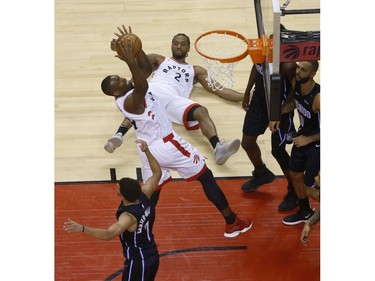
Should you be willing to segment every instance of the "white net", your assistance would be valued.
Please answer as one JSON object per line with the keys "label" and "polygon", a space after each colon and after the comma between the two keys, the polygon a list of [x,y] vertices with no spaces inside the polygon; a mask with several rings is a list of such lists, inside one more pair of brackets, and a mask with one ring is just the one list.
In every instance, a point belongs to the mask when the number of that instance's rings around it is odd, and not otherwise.
{"label": "white net", "polygon": [[244,39],[232,34],[223,33],[210,33],[200,38],[196,43],[196,47],[197,51],[205,55],[201,54],[201,58],[207,70],[208,74],[207,83],[214,90],[220,90],[224,88],[233,88],[234,84],[233,70],[241,58],[240,58],[233,62],[228,62],[225,60],[230,60],[239,56],[242,54],[247,53],[248,48],[248,44]]}
{"label": "white net", "polygon": [[213,60],[203,57],[201,57],[204,64],[206,68],[208,73],[208,77],[206,79],[208,84],[214,91],[218,90],[222,90],[224,88],[233,88],[235,82],[233,76],[233,71],[237,63],[238,62],[230,63],[223,63],[217,60]]}

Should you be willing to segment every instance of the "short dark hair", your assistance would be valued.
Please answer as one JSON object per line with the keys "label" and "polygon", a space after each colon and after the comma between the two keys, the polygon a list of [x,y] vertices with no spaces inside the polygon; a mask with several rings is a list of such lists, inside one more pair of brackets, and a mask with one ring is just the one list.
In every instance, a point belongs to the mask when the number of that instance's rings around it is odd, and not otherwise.
{"label": "short dark hair", "polygon": [[103,80],[101,84],[101,88],[104,94],[111,96],[113,96],[113,93],[111,87],[111,76],[113,75],[110,75],[103,79]]}
{"label": "short dark hair", "polygon": [[177,36],[184,36],[187,40],[190,47],[190,39],[186,34],[182,33],[179,33],[177,34],[173,37],[172,42],[174,41]]}
{"label": "short dark hair", "polygon": [[316,60],[310,60],[312,61],[307,61],[312,65],[312,69],[315,73],[318,69],[319,67],[319,62]]}
{"label": "short dark hair", "polygon": [[142,191],[141,188],[140,183],[133,179],[126,177],[121,179],[120,179],[119,183],[120,191],[121,195],[127,200],[131,202],[133,202],[137,200],[140,196]]}

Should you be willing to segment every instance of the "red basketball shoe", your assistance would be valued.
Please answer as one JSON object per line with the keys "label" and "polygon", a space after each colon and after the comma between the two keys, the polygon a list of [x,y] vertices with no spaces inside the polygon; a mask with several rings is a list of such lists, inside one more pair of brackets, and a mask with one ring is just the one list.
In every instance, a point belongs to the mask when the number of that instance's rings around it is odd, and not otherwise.
{"label": "red basketball shoe", "polygon": [[251,228],[253,223],[251,219],[248,218],[242,219],[237,216],[236,219],[236,221],[232,224],[227,224],[225,228],[224,236],[230,238],[236,237],[237,236],[241,233],[245,233],[246,232]]}

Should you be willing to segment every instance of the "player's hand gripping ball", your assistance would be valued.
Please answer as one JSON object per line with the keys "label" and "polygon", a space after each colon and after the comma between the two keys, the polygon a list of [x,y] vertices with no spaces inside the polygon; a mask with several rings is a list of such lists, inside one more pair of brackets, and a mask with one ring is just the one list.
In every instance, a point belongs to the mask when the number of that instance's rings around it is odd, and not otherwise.
{"label": "player's hand gripping ball", "polygon": [[142,49],[142,43],[139,37],[136,35],[132,33],[127,33],[118,38],[116,47],[116,51],[120,57],[121,55],[122,57],[122,53],[120,45],[122,41],[125,44],[123,45],[128,46],[129,40],[133,45],[134,43],[133,53],[136,58],[140,53]]}

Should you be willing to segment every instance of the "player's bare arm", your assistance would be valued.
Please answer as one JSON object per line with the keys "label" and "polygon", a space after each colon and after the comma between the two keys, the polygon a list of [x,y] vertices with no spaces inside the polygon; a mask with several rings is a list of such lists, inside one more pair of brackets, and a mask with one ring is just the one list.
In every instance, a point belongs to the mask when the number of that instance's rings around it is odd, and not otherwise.
{"label": "player's bare arm", "polygon": [[[295,93],[295,86],[296,82],[295,77],[295,73],[291,81],[292,87],[290,87],[290,89],[285,101],[281,107],[281,114],[285,114],[293,111],[296,107],[295,102],[295,97],[294,99]],[[294,74],[289,74],[292,75]]]}
{"label": "player's bare arm", "polygon": [[320,190],[315,188],[310,187],[305,185],[304,188],[305,193],[308,197],[312,198],[317,201],[320,201]]}
{"label": "player's bare arm", "polygon": [[208,84],[207,80],[208,74],[207,70],[200,66],[196,65],[194,66],[196,75],[195,76],[195,80],[199,82],[203,87],[203,88],[212,93],[216,94],[220,97],[227,100],[232,101],[239,102],[237,101],[242,101],[244,95],[234,90],[226,88],[224,88],[220,90],[218,89],[214,91]]}
{"label": "player's bare arm", "polygon": [[256,79],[256,69],[255,65],[253,65],[250,73],[246,89],[243,97],[242,104],[242,108],[246,111],[247,111],[250,103],[251,91],[255,83]]}
{"label": "player's bare arm", "polygon": [[306,222],[311,226],[312,226],[319,222],[320,220],[320,208],[317,208],[315,211],[314,215]]}
{"label": "player's bare arm", "polygon": [[145,153],[149,163],[151,169],[153,174],[152,175],[145,183],[142,187],[142,191],[150,198],[152,194],[155,190],[157,187],[160,180],[162,174],[161,169],[159,164],[152,154],[149,150],[146,142],[142,140],[137,140],[136,143],[138,143],[140,147],[141,151]]}
{"label": "player's bare arm", "polygon": [[312,108],[315,113],[320,112],[320,93],[318,93],[314,98],[312,106]]}
{"label": "player's bare arm", "polygon": [[125,101],[124,107],[126,111],[136,114],[140,114],[144,112],[143,101],[148,89],[148,84],[143,72],[139,67],[137,62],[134,56],[133,51],[134,46],[132,42],[128,41],[126,45],[123,40],[120,45],[121,50],[122,54],[122,58],[127,64],[132,75],[134,87],[134,91],[132,93]]}
{"label": "player's bare arm", "polygon": [[136,59],[138,64],[140,68],[144,74],[147,79],[152,73],[154,69],[154,68],[150,62],[147,55],[145,54],[143,50],[142,49],[139,55],[138,55]]}
{"label": "player's bare arm", "polygon": [[129,230],[133,229],[135,223],[136,225],[136,220],[133,216],[128,213],[122,213],[119,218],[118,221],[113,224],[107,229],[99,228],[95,228],[90,226],[84,225],[69,219],[68,221],[64,223],[64,230],[69,233],[74,232],[83,232],[90,236],[100,240],[110,240],[118,236],[128,229]]}
{"label": "player's bare arm", "polygon": [[320,208],[318,208],[313,215],[305,224],[303,230],[302,230],[300,239],[301,243],[305,246],[307,246],[308,239],[307,239],[312,226],[316,224],[316,223],[320,221]]}
{"label": "player's bare arm", "polygon": [[152,67],[152,69],[153,71],[157,69],[158,69],[159,65],[162,63],[165,58],[165,56],[160,55],[152,53],[147,55],[147,58]]}
{"label": "player's bare arm", "polygon": [[293,144],[294,144],[298,147],[306,146],[307,145],[314,142],[318,142],[320,139],[320,133],[318,133],[311,136],[307,136],[301,135],[294,138],[293,139]]}
{"label": "player's bare arm", "polygon": [[281,70],[280,72],[282,76],[286,76],[291,84],[296,74],[297,64],[296,62],[286,62],[282,64]]}
{"label": "player's bare arm", "polygon": [[279,129],[280,125],[280,121],[269,121],[269,125],[268,126],[271,131],[272,132],[274,133],[275,132]]}

